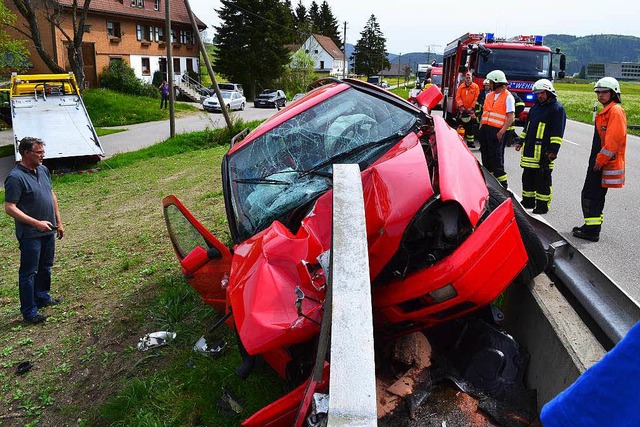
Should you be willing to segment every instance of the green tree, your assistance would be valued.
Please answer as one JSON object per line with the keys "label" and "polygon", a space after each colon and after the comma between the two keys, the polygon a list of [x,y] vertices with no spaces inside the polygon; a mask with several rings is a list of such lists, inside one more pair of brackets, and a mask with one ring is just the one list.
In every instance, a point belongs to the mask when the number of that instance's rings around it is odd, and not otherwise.
{"label": "green tree", "polygon": [[287,93],[292,94],[300,92],[306,92],[308,85],[316,79],[315,70],[315,61],[311,56],[305,53],[303,49],[300,49],[292,55],[290,63],[283,76],[280,80],[281,86]]}
{"label": "green tree", "polygon": [[320,11],[319,20],[316,24],[317,29],[316,31],[320,34],[328,37],[332,39],[337,46],[342,50],[342,41],[339,32],[338,22],[331,10],[326,0],[320,5]]}
{"label": "green tree", "polygon": [[6,7],[3,1],[0,5],[0,74],[5,74],[14,70],[18,71],[27,67],[29,62],[28,57],[29,53],[26,47],[26,41],[13,39],[4,29],[15,26],[16,16]]}
{"label": "green tree", "polygon": [[306,7],[302,4],[302,0],[299,0],[294,12],[294,28],[295,28],[297,37],[296,42],[301,44],[309,37],[312,32],[312,24],[309,18],[308,13]]}
{"label": "green tree", "polygon": [[252,99],[258,89],[268,87],[283,74],[285,66],[290,62],[289,54],[284,46],[288,41],[287,28],[281,24],[291,18],[291,11],[281,2],[277,0],[221,0],[222,6],[217,12],[221,22],[220,26],[215,27],[218,53],[213,66],[214,70],[232,81],[240,83],[248,90],[248,97]]}
{"label": "green tree", "polygon": [[380,26],[376,19],[375,15],[372,14],[366,24],[363,31],[360,33],[360,37],[355,46],[353,54],[351,58],[354,62],[355,72],[369,76],[374,75],[385,69],[391,67],[387,57],[386,46],[386,39],[381,31]]}
{"label": "green tree", "polygon": [[315,0],[313,0],[309,8],[308,12],[308,16],[309,20],[311,23],[311,28],[312,32],[317,33],[319,30],[318,24],[320,23],[320,9],[318,5]]}

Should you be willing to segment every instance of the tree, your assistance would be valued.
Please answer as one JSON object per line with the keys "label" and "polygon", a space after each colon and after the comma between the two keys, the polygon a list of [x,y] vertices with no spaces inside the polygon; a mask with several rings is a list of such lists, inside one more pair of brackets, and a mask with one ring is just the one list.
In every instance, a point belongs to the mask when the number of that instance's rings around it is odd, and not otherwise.
{"label": "tree", "polygon": [[311,28],[312,32],[317,33],[319,29],[318,25],[320,21],[320,10],[318,5],[315,0],[313,0],[309,8],[308,12],[308,16],[309,20],[311,23]]}
{"label": "tree", "polygon": [[339,32],[338,22],[331,10],[326,0],[324,0],[320,8],[320,13],[318,22],[314,24],[317,33],[331,38],[338,47],[342,50],[342,41]]}
{"label": "tree", "polygon": [[309,36],[312,32],[312,24],[308,16],[307,10],[305,6],[303,5],[301,0],[299,0],[294,12],[294,28],[295,28],[297,37],[296,42],[302,44]]}
{"label": "tree", "polygon": [[[33,42],[35,48],[39,55],[53,73],[64,73],[65,69],[59,66],[45,47],[41,31],[39,18],[42,18],[53,25],[63,36],[67,43],[67,53],[70,66],[80,87],[84,88],[85,75],[82,53],[82,42],[87,14],[89,9],[91,0],[85,0],[80,8],[77,0],[73,0],[70,7],[64,6],[56,0],[44,0],[40,2],[33,2],[29,0],[12,0],[18,11],[27,22],[24,28],[14,26],[15,29]],[[63,27],[67,19],[71,19],[71,34]]]}
{"label": "tree", "polygon": [[382,33],[374,15],[372,13],[363,30],[360,34],[360,38],[356,43],[352,57],[355,69],[359,74],[363,74],[368,77],[377,74],[382,70],[391,67],[387,57],[386,46],[386,39]]}
{"label": "tree", "polygon": [[28,57],[29,53],[26,47],[26,41],[22,40],[13,40],[4,28],[14,27],[16,19],[16,15],[11,12],[2,2],[0,5],[0,73],[5,74],[13,70],[19,70],[27,67],[28,63]]}
{"label": "tree", "polygon": [[221,22],[220,26],[216,27],[217,50],[218,54],[213,66],[214,70],[231,80],[240,83],[249,90],[249,97],[253,99],[257,88],[265,88],[269,86],[283,74],[284,68],[289,62],[289,54],[284,46],[287,42],[287,33],[281,23],[286,21],[291,16],[291,12],[284,4],[277,0],[221,0],[222,6],[217,12]]}
{"label": "tree", "polygon": [[305,92],[308,85],[316,79],[315,70],[315,61],[311,56],[305,53],[303,49],[300,49],[292,55],[290,63],[280,81],[282,88],[287,92],[292,93]]}

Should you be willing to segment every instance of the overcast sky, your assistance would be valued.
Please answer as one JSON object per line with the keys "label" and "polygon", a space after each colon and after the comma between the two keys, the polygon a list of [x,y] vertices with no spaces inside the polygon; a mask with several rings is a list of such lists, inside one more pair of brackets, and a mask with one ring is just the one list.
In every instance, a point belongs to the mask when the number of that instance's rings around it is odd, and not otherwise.
{"label": "overcast sky", "polygon": [[[374,14],[387,41],[388,53],[424,52],[429,51],[442,53],[445,45],[466,32],[493,32],[499,37],[509,37],[521,34],[566,34],[578,36],[597,34],[615,34],[640,36],[640,2],[633,0],[612,0],[604,1],[584,0],[580,2],[573,0],[504,1],[496,0],[481,2],[437,0],[428,1],[401,0],[397,1],[381,0],[327,0],[335,17],[339,22],[341,35],[344,21],[347,22],[347,43],[355,44],[369,17]],[[194,13],[210,27],[220,24],[215,9],[220,9],[220,0],[189,0]],[[303,4],[308,8],[312,0],[302,0]],[[299,0],[290,0],[295,7]],[[323,0],[315,0],[320,5]],[[208,33],[213,36],[213,28]]]}

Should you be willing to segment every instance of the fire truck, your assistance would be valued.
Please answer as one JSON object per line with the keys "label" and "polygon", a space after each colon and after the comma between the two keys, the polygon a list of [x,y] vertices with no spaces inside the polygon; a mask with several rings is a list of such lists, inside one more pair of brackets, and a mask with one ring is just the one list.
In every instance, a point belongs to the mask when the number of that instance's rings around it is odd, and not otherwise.
{"label": "fire truck", "polygon": [[555,76],[553,69],[553,55],[559,55],[558,78],[563,78],[566,61],[565,55],[558,49],[553,54],[549,47],[543,45],[543,36],[518,36],[508,39],[496,38],[493,33],[466,33],[448,44],[445,49],[443,63],[443,78],[444,116],[449,124],[454,124],[457,113],[457,107],[455,100],[457,89],[467,71],[473,72],[475,82],[482,88],[484,79],[488,73],[494,70],[503,70],[509,82],[509,91],[517,93],[525,103],[526,107],[516,120],[523,123],[526,119],[529,110],[535,101],[535,95],[531,92],[534,82],[543,78],[553,80]]}

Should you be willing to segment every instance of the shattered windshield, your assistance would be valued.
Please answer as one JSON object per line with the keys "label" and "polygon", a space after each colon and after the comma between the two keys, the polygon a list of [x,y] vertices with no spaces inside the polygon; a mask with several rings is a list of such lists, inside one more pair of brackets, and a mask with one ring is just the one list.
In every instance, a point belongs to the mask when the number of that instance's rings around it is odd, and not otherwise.
{"label": "shattered windshield", "polygon": [[416,114],[383,100],[350,88],[305,111],[267,132],[229,157],[228,164],[232,204],[239,240],[243,240],[266,228],[276,219],[289,226],[287,219],[293,210],[314,200],[329,189],[331,185],[333,163],[359,163],[362,170],[372,163],[411,130],[417,119]]}

